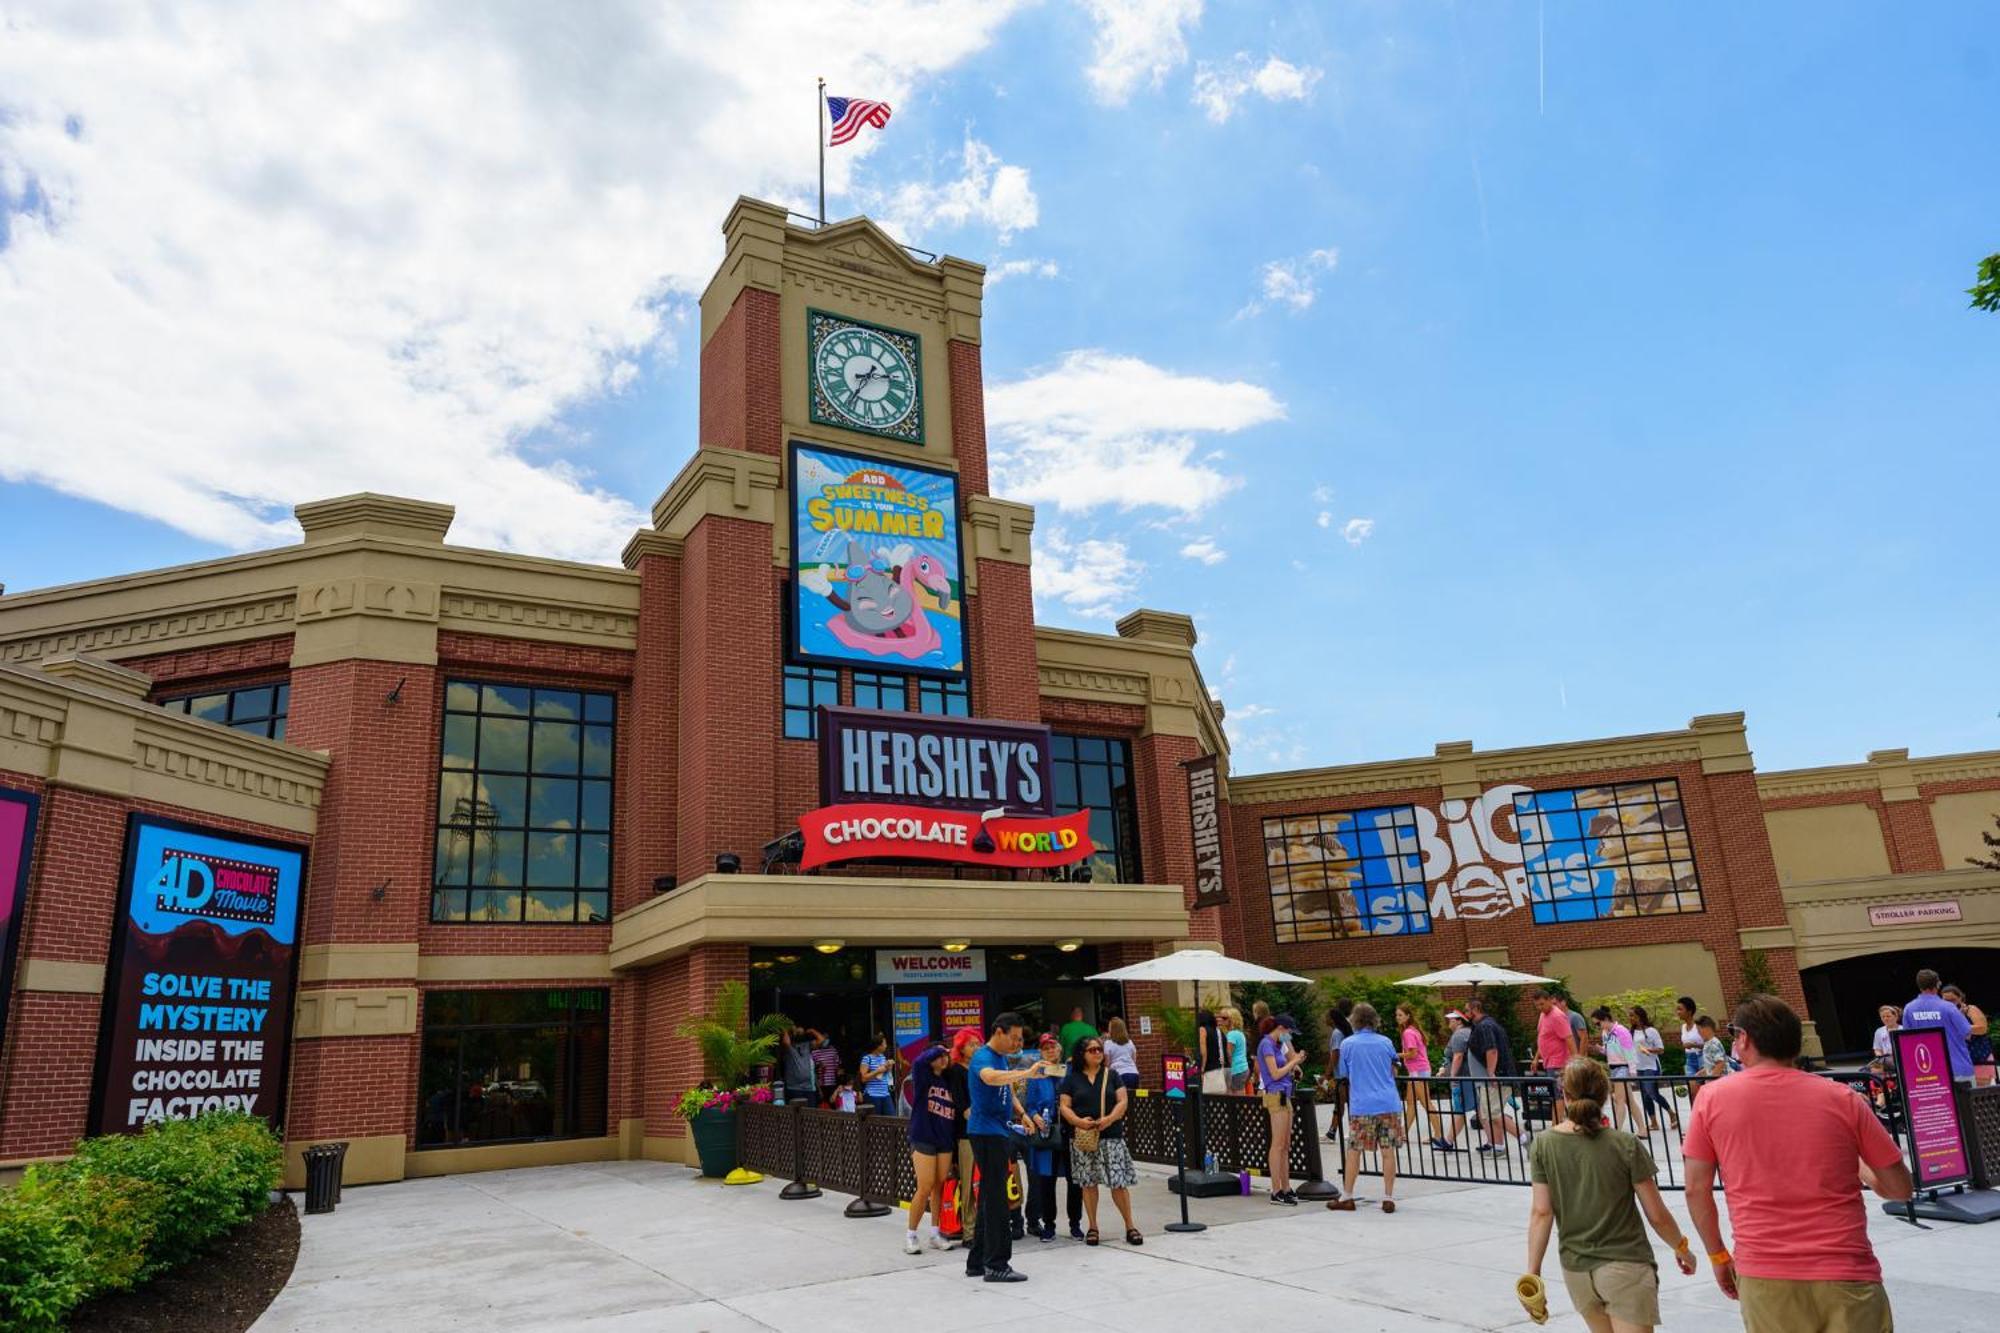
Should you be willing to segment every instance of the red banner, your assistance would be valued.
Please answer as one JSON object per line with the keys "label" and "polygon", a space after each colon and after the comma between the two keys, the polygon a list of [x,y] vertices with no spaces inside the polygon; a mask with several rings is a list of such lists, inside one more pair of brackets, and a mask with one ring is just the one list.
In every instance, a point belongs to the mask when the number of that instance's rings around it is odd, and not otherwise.
{"label": "red banner", "polygon": [[922,860],[1016,868],[1052,868],[1082,861],[1093,853],[1086,810],[1054,818],[996,816],[989,819],[977,813],[873,803],[829,806],[803,815],[799,821],[805,844],[801,869],[848,860]]}

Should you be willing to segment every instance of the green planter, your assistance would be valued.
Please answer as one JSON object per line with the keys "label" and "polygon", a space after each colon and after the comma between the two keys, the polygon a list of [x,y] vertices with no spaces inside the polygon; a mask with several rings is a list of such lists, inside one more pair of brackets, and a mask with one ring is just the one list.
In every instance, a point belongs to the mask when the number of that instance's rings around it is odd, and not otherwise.
{"label": "green planter", "polygon": [[699,1111],[690,1123],[702,1175],[719,1179],[727,1176],[738,1164],[736,1114],[733,1108],[725,1110],[710,1108]]}

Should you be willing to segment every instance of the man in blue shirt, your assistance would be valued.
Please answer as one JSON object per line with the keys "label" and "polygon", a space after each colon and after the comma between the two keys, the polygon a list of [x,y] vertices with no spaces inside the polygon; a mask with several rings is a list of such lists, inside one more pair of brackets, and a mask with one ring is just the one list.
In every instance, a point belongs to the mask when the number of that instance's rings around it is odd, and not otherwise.
{"label": "man in blue shirt", "polygon": [[1903,1008],[1902,1027],[1907,1028],[1940,1028],[1944,1030],[1953,1080],[1970,1082],[1974,1073],[1969,1048],[1970,1022],[1956,1005],[1939,994],[1941,979],[1936,971],[1924,968],[1915,976],[1920,994]]}
{"label": "man in blue shirt", "polygon": [[1341,1065],[1349,1087],[1343,1197],[1329,1202],[1327,1208],[1336,1211],[1355,1211],[1354,1191],[1364,1152],[1378,1152],[1383,1180],[1382,1212],[1393,1213],[1397,1210],[1393,1195],[1397,1152],[1404,1144],[1403,1100],[1397,1087],[1395,1068],[1397,1056],[1396,1045],[1377,1031],[1379,1018],[1371,1004],[1356,1004],[1349,1018],[1355,1030],[1341,1045]]}
{"label": "man in blue shirt", "polygon": [[987,1282],[1021,1282],[1027,1278],[1011,1268],[1011,1244],[1006,1183],[1012,1171],[1010,1124],[1016,1117],[1016,1100],[1012,1088],[1049,1072],[1041,1060],[1018,1070],[1012,1067],[1010,1058],[1022,1048],[1024,1022],[1019,1014],[1009,1011],[996,1016],[987,1042],[973,1054],[969,1063],[970,1105],[966,1132],[979,1178],[978,1220],[967,1258],[966,1277],[981,1277]]}

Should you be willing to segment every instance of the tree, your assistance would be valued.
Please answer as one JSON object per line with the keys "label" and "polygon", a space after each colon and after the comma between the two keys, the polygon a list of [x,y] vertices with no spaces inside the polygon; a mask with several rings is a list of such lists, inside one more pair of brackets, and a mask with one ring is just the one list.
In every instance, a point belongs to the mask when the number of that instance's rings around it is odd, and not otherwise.
{"label": "tree", "polygon": [[[1990,850],[1985,857],[1966,857],[1968,865],[1980,868],[2000,870],[2000,836],[1993,831],[1982,831],[1981,836],[1983,841]],[[2000,817],[1996,817],[1996,829],[2000,829]]]}
{"label": "tree", "polygon": [[1992,312],[2000,312],[2000,251],[1986,257],[1979,263],[1975,285],[1967,290],[1972,308]]}
{"label": "tree", "polygon": [[748,1021],[749,993],[744,982],[731,980],[718,987],[710,1013],[683,1024],[677,1034],[694,1040],[702,1053],[706,1077],[713,1086],[729,1089],[742,1085],[756,1067],[771,1064],[780,1033],[794,1025],[784,1015],[772,1013],[752,1024]]}
{"label": "tree", "polygon": [[1743,950],[1742,989],[1738,997],[1738,1003],[1752,995],[1769,995],[1775,993],[1775,982],[1764,950],[1754,948]]}

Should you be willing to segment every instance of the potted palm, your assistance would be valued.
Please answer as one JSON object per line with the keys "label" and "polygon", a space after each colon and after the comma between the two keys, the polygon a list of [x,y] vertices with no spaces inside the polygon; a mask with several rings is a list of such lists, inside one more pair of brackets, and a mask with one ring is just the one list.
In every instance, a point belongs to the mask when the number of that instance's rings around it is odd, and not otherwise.
{"label": "potted palm", "polygon": [[709,1013],[683,1024],[677,1033],[695,1041],[703,1057],[705,1081],[684,1095],[676,1110],[689,1121],[703,1175],[722,1178],[735,1169],[737,1162],[736,1107],[745,1101],[770,1101],[769,1085],[748,1086],[748,1078],[758,1066],[771,1064],[780,1032],[792,1025],[782,1014],[767,1015],[753,1024],[748,1021],[749,995],[745,983],[731,980],[718,988]]}

